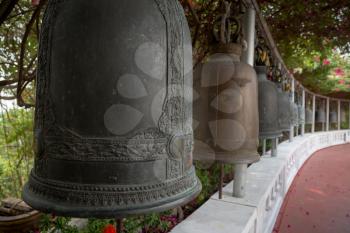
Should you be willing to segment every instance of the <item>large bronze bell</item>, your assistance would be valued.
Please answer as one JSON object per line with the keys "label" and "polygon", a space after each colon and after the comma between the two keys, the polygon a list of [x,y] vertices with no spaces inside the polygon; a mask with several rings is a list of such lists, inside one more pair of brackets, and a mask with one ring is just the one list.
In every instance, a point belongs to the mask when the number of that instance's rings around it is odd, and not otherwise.
{"label": "large bronze bell", "polygon": [[198,95],[197,99],[194,103],[194,121],[196,122],[195,137],[198,147],[204,147],[204,154],[208,154],[209,150],[214,152],[214,160],[233,164],[242,163],[246,164],[255,162],[259,160],[259,155],[257,151],[258,136],[259,132],[258,105],[257,96],[254,92],[254,88],[247,85],[256,80],[256,74],[254,70],[251,66],[240,61],[240,57],[242,52],[242,46],[238,44],[221,44],[217,46],[213,53],[208,59],[195,73],[194,89]]}
{"label": "large bronze bell", "polygon": [[292,111],[291,107],[290,100],[288,93],[282,91],[282,90],[279,86],[278,89],[278,121],[280,126],[280,130],[283,132],[289,132],[291,128],[292,122]]}
{"label": "large bronze bell", "polygon": [[267,71],[266,66],[256,66],[255,69],[257,73],[258,77],[258,82],[259,104],[259,118],[260,138],[267,139],[271,139],[276,138],[282,135],[282,132],[279,126],[278,117],[278,91],[276,85],[272,82],[267,79]]}
{"label": "large bronze bell", "polygon": [[158,0],[141,1],[137,0],[111,0],[97,1],[75,0],[50,0],[43,21],[40,44],[35,125],[36,156],[35,165],[23,194],[24,200],[33,207],[44,212],[60,215],[82,217],[119,217],[169,209],[188,202],[199,193],[201,186],[196,176],[192,161],[193,138],[192,127],[192,57],[190,33],[183,10],[178,1]]}

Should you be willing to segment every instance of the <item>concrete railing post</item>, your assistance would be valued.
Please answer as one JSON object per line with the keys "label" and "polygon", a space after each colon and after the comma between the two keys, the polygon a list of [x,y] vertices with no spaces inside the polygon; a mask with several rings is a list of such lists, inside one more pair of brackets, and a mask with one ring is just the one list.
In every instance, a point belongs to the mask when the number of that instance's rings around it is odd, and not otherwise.
{"label": "concrete railing post", "polygon": [[330,124],[329,120],[330,108],[330,99],[328,98],[325,100],[327,101],[326,104],[326,131],[329,131],[329,122]]}
{"label": "concrete railing post", "polygon": [[312,119],[312,127],[311,132],[313,133],[315,132],[315,128],[316,112],[316,97],[317,96],[313,95],[312,104],[312,114],[313,112]]}
{"label": "concrete railing post", "polygon": [[[304,109],[304,113],[306,109],[306,98],[305,89],[303,89],[302,92],[302,108]],[[301,136],[304,136],[305,132],[305,120],[301,126]],[[304,117],[305,119],[305,114]]]}
{"label": "concrete railing post", "polygon": [[338,118],[338,130],[342,129],[341,128],[341,114],[340,116],[341,112],[341,101],[340,100],[336,101],[338,102],[338,116],[337,114]]}

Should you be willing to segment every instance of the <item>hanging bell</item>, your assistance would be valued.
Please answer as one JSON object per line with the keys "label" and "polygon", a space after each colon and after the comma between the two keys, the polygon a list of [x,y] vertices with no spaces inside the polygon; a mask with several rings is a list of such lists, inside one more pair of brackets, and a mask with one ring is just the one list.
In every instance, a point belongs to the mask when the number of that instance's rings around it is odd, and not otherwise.
{"label": "hanging bell", "polygon": [[257,93],[255,96],[256,87],[249,86],[256,78],[256,74],[254,70],[251,66],[240,61],[240,57],[242,53],[242,46],[238,44],[229,43],[231,44],[221,44],[217,46],[212,55],[210,55],[206,62],[200,66],[195,72],[194,89],[198,96],[193,105],[194,110],[195,138],[199,147],[207,148],[205,154],[210,150],[214,152],[215,156],[214,160],[232,164],[247,163],[252,163],[259,160],[259,155],[257,151],[258,133],[259,133]]}
{"label": "hanging bell", "polygon": [[305,116],[305,124],[312,124],[313,122],[313,111],[311,109],[307,108],[306,107]]}
{"label": "hanging bell", "polygon": [[58,215],[78,217],[122,217],[130,215],[166,210],[188,202],[198,194],[201,188],[192,163],[193,136],[192,129],[192,57],[190,33],[183,10],[178,1],[159,0],[141,1],[137,0],[99,1],[73,0],[68,1],[50,0],[44,17],[40,43],[35,124],[36,157],[34,168],[24,189],[23,198],[32,207],[41,211]]}
{"label": "hanging bell", "polygon": [[258,82],[259,104],[259,116],[260,124],[259,122],[260,130],[260,138],[267,139],[271,139],[281,137],[282,133],[278,123],[278,91],[276,85],[272,82],[267,79],[267,71],[266,66],[256,66],[255,69],[257,73],[258,77]]}
{"label": "hanging bell", "polygon": [[280,126],[280,130],[283,132],[289,132],[291,128],[292,118],[292,111],[289,97],[288,93],[282,91],[282,90],[279,86],[278,88],[278,121]]}
{"label": "hanging bell", "polygon": [[333,124],[337,123],[338,121],[338,116],[337,112],[333,111],[331,112],[330,113],[330,123]]}
{"label": "hanging bell", "polygon": [[298,108],[298,121],[299,125],[301,125],[305,124],[305,108],[301,105],[299,103]]}
{"label": "hanging bell", "polygon": [[298,126],[299,122],[299,121],[298,117],[299,119],[298,105],[292,101],[291,101],[292,117],[292,125],[294,126]]}
{"label": "hanging bell", "polygon": [[347,111],[346,113],[345,109],[342,108],[341,111],[341,122],[344,123],[348,122],[349,117],[347,115]]}
{"label": "hanging bell", "polygon": [[326,115],[324,106],[321,106],[316,112],[316,123],[325,123],[326,121]]}

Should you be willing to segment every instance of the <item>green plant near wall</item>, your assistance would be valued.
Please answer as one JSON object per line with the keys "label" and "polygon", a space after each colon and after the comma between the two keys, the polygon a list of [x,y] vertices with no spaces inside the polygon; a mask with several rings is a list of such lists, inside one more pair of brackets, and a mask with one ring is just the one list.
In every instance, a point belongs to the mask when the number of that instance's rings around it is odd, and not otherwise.
{"label": "green plant near wall", "polygon": [[33,146],[33,136],[32,132],[33,126],[33,110],[17,109],[13,109],[7,110],[3,108],[0,114],[0,199],[8,196],[17,197],[21,197],[22,188],[27,179],[32,166],[34,157]]}

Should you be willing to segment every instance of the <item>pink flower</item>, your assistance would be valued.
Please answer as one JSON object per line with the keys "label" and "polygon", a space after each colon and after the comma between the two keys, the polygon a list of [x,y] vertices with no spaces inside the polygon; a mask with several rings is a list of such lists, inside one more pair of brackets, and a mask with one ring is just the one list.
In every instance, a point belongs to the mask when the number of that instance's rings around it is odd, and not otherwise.
{"label": "pink flower", "polygon": [[328,59],[324,59],[323,61],[323,65],[330,65],[330,61]]}
{"label": "pink flower", "polygon": [[32,0],[32,5],[35,6],[39,5],[40,4],[40,0]]}
{"label": "pink flower", "polygon": [[340,88],[335,88],[335,91],[338,92],[340,91]]}
{"label": "pink flower", "polygon": [[336,76],[344,76],[344,74],[345,74],[343,69],[338,67],[339,68],[334,69],[336,70],[334,71]]}
{"label": "pink flower", "polygon": [[337,82],[342,85],[343,85],[347,82],[343,79],[342,79]]}

